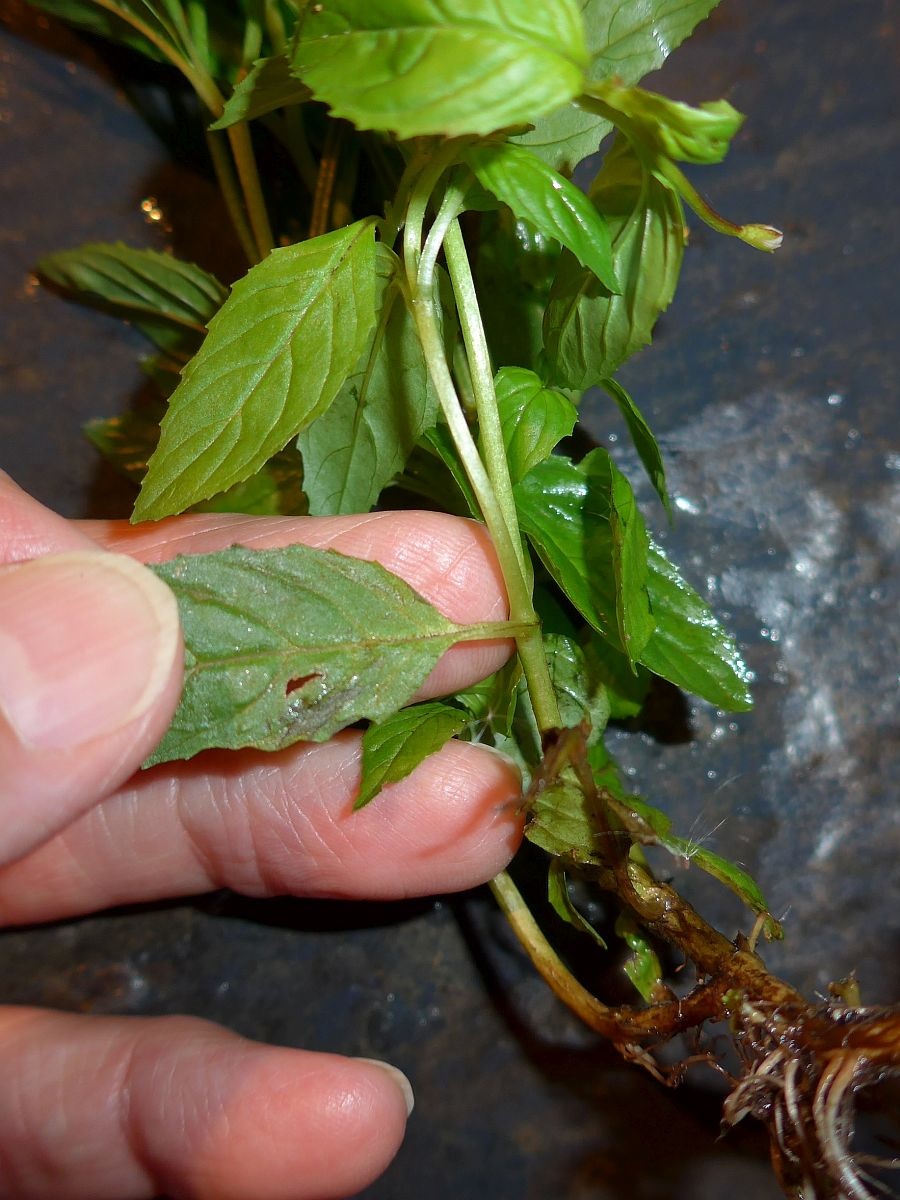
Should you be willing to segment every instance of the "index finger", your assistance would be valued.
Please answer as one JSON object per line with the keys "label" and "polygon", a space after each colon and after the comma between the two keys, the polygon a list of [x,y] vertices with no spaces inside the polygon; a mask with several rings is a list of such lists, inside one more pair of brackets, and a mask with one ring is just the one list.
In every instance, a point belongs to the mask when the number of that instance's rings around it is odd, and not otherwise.
{"label": "index finger", "polygon": [[[429,511],[397,511],[333,517],[252,517],[228,514],[191,514],[136,526],[123,521],[75,522],[82,532],[106,548],[149,563],[166,561],[180,554],[207,553],[237,544],[259,550],[299,543],[377,562],[403,579],[450,620],[462,624],[504,620],[508,614],[508,603],[499,565],[487,531],[478,522]],[[420,690],[419,697],[451,694],[500,668],[513,651],[513,643],[508,638],[454,645],[442,658]]]}

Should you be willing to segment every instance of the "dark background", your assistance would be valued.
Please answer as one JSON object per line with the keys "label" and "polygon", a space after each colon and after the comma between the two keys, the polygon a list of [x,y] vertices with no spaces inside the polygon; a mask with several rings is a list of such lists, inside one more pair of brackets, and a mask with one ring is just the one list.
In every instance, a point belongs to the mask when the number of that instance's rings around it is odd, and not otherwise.
{"label": "dark background", "polygon": [[[900,240],[898,210],[900,15],[894,0],[727,0],[651,84],[682,100],[725,97],[750,116],[725,165],[694,175],[721,212],[784,227],[785,247],[771,258],[694,226],[679,293],[654,342],[622,375],[662,440],[680,519],[670,533],[647,488],[642,497],[651,520],[690,578],[738,634],[756,678],[756,712],[732,718],[703,705],[685,707],[683,728],[616,734],[612,746],[638,789],[672,813],[676,828],[744,863],[758,878],[787,929],[786,945],[766,951],[770,963],[811,996],[855,969],[867,1002],[900,1000],[900,818],[897,804],[900,545],[899,355],[894,343]],[[733,1192],[749,1200],[775,1198],[763,1137],[749,1127],[718,1141],[718,1106],[709,1074],[672,1093],[624,1065],[567,1017],[521,958],[485,892],[395,907],[244,901],[227,896],[106,915],[0,937],[0,998],[94,1012],[202,1014],[259,1039],[389,1059],[411,1075],[418,1101],[403,1151],[367,1200],[461,1200],[486,1194],[499,1200],[712,1200]],[[142,339],[123,325],[71,305],[35,285],[28,272],[42,254],[96,238],[176,250],[212,267],[232,250],[209,182],[174,162],[118,89],[99,51],[12,0],[0,0],[0,244],[2,248],[0,462],[25,488],[68,515],[125,515],[130,498],[81,438],[83,419],[120,411],[138,386]],[[641,477],[611,406],[599,400],[585,407],[588,431],[615,448],[633,479]],[[731,931],[743,917],[704,877],[690,871],[678,881]],[[148,224],[139,204],[151,196],[164,218]]]}

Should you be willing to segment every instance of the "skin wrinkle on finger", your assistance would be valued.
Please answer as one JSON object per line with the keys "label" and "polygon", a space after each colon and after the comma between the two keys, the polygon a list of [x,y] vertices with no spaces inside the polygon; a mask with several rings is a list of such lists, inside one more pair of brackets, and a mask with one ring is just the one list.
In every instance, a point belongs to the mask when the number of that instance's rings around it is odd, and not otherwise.
{"label": "skin wrinkle on finger", "polygon": [[[205,513],[159,522],[160,527],[130,526],[122,522],[77,522],[77,526],[108,548],[127,552],[147,562],[163,561],[183,552],[208,552],[235,544],[262,550],[298,542],[378,562],[397,573],[422,592],[445,616],[458,621],[503,619],[508,609],[500,571],[485,529],[476,522],[435,513],[414,511],[366,514],[358,517],[270,518],[217,517],[214,521]],[[477,613],[471,614],[473,598],[477,603]]]}
{"label": "skin wrinkle on finger", "polygon": [[224,885],[251,895],[289,894],[387,899],[457,890],[482,882],[507,865],[522,835],[519,774],[505,760],[478,747],[452,741],[406,779],[390,787],[359,813],[352,810],[359,773],[360,734],[347,731],[331,742],[270,755],[240,756],[213,755],[189,765],[176,784],[160,767],[137,778],[130,789],[105,802],[27,858],[0,871],[0,924],[21,923],[177,894],[194,894]]}

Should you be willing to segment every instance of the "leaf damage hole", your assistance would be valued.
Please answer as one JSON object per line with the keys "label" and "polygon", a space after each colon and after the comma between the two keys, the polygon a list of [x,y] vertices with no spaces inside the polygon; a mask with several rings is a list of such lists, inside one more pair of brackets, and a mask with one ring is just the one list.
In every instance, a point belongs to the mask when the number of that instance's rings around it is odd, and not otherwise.
{"label": "leaf damage hole", "polygon": [[321,677],[318,673],[312,672],[310,674],[288,680],[285,687],[285,695],[286,697],[301,689],[310,682]]}

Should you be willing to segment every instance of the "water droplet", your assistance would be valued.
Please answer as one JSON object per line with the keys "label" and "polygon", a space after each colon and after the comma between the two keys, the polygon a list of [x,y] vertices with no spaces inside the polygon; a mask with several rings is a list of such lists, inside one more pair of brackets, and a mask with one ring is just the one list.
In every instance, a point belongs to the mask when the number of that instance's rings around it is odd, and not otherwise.
{"label": "water droplet", "polygon": [[834,392],[828,395],[827,400],[828,406],[837,407],[843,403],[844,397],[842,394]]}
{"label": "water droplet", "polygon": [[693,515],[699,514],[701,510],[699,505],[686,497],[679,496],[674,498],[674,507],[680,511]]}
{"label": "water droplet", "polygon": [[715,780],[718,776],[718,772],[714,769],[710,769],[706,771],[706,775],[707,779],[711,780]]}
{"label": "water droplet", "polygon": [[887,469],[893,471],[900,471],[900,452],[891,452],[885,456],[884,464]]}

